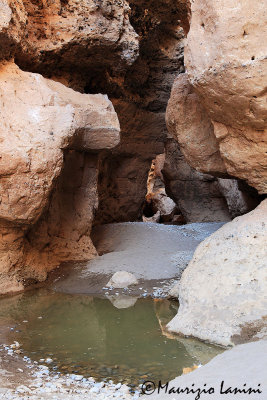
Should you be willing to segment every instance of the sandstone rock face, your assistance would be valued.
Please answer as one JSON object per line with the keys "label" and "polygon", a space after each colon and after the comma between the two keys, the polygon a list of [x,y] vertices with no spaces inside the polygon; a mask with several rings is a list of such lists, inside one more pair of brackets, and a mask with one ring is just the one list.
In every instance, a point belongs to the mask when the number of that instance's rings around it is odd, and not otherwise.
{"label": "sandstone rock face", "polygon": [[[62,170],[64,158],[62,150],[74,148],[82,152],[90,151],[98,151],[104,148],[109,148],[118,144],[120,128],[117,116],[110,101],[104,95],[85,95],[75,92],[61,84],[46,79],[39,75],[21,71],[13,62],[3,62],[0,68],[1,102],[0,151],[1,149],[0,168],[1,202],[0,207],[1,229],[2,238],[1,245],[1,273],[13,275],[19,272],[23,276],[27,276],[27,270],[31,269],[28,256],[34,252],[31,248],[31,240],[26,241],[25,236],[40,217],[48,204],[51,192]],[[92,200],[89,195],[85,202],[87,208],[89,202],[93,209],[96,201],[94,193]],[[79,192],[75,201],[79,202],[78,208],[83,208],[82,198],[78,201]],[[50,266],[43,266],[42,279],[46,276],[46,270]],[[90,224],[87,223],[86,232],[90,231]],[[50,241],[52,241],[53,233],[49,231]],[[59,257],[53,263],[58,264],[61,258]],[[1,293],[9,289],[2,287]],[[62,216],[64,207],[60,204]],[[66,215],[62,218],[68,219],[70,215]],[[17,287],[22,287],[20,281]],[[93,216],[89,213],[89,220]]]}
{"label": "sandstone rock face", "polygon": [[107,154],[103,153],[100,162],[99,185],[98,183],[99,197],[99,206],[96,218],[96,223],[104,223],[126,221],[134,221],[141,218],[142,214],[142,206],[145,199],[147,188],[147,179],[152,160],[156,154],[161,154],[164,150],[164,134],[166,134],[166,130],[164,118],[164,114],[145,111],[133,104],[118,101],[114,101],[115,109],[119,116],[121,128],[121,141],[119,145]]}
{"label": "sandstone rock face", "polygon": [[227,179],[217,178],[211,175],[198,172],[191,167],[186,161],[182,153],[176,140],[168,138],[165,144],[165,162],[162,171],[167,194],[170,197],[175,201],[186,222],[199,222],[226,221],[250,211],[256,207],[260,201],[256,190],[245,185],[244,182],[239,182],[233,179]]}
{"label": "sandstone rock face", "polygon": [[192,260],[182,276],[179,288],[179,296],[180,306],[177,316],[167,325],[170,331],[192,336],[215,343],[223,345],[230,345],[253,339],[256,340],[266,335],[267,307],[266,293],[267,289],[267,251],[266,247],[267,233],[267,200],[264,200],[255,210],[230,222],[225,225],[199,245]]}
{"label": "sandstone rock face", "polygon": [[0,219],[19,224],[34,222],[40,215],[47,201],[54,180],[60,173],[63,161],[62,149],[74,146],[76,148],[76,138],[82,137],[78,150],[101,149],[117,145],[119,141],[119,124],[116,114],[110,101],[102,95],[83,95],[75,92],[58,83],[44,79],[41,75],[26,73],[20,70],[13,63],[4,63],[1,67],[0,73],[1,85],[1,159],[0,163],[1,187]]}
{"label": "sandstone rock face", "polygon": [[163,169],[164,180],[167,194],[174,200],[181,212],[187,222],[202,222],[225,221],[229,221],[231,217],[224,195],[221,192],[216,178],[210,175],[201,173],[194,170],[186,161],[180,150],[177,142],[172,139],[168,139],[165,145],[165,163]]}
{"label": "sandstone rock face", "polygon": [[100,88],[104,81],[107,88],[104,89],[111,99],[119,118],[121,127],[121,144],[107,154],[103,154],[101,158],[98,191],[99,189],[99,207],[95,223],[105,223],[125,221],[134,221],[142,219],[142,210],[145,200],[147,179],[152,160],[159,154],[164,153],[164,144],[167,134],[165,119],[165,111],[173,81],[177,73],[184,71],[183,60],[183,44],[184,34],[180,23],[184,17],[187,21],[186,1],[178,2],[174,0],[162,1],[148,0],[133,0],[129,2],[131,9],[130,22],[139,36],[139,56],[126,73],[118,78],[112,77],[105,81],[97,75],[95,81]]}
{"label": "sandstone rock face", "polygon": [[66,261],[84,261],[89,260],[98,254],[97,253],[90,237],[92,223],[98,203],[97,186],[98,171],[97,164],[97,154],[91,154],[70,150],[64,151],[64,164],[60,175],[56,182],[47,208],[37,223],[28,231],[27,235],[28,241],[26,247],[26,260],[27,270],[23,272],[25,278],[34,278],[39,281],[41,276],[46,277],[46,272],[51,270],[61,262]]}
{"label": "sandstone rock face", "polygon": [[228,206],[229,212],[232,218],[237,216],[242,215],[256,208],[260,201],[260,197],[255,189],[250,187],[246,185],[244,181],[240,181],[233,179],[226,179],[218,178],[217,180],[220,191],[224,196]]}
{"label": "sandstone rock face", "polygon": [[180,148],[186,159],[194,169],[201,172],[215,174],[217,173],[222,176],[226,173],[226,168],[220,155],[219,148],[215,135],[212,122],[198,95],[194,92],[193,88],[188,80],[187,74],[179,74],[173,85],[170,100],[169,99],[166,115],[166,121],[169,132],[176,138],[180,145]]}
{"label": "sandstone rock face", "polygon": [[20,65],[31,70],[33,66],[49,73],[55,72],[77,68],[81,71],[90,68],[107,65],[115,70],[123,70],[137,58],[139,45],[137,35],[129,21],[129,5],[125,0],[100,1],[86,0],[78,1],[73,0],[65,1],[56,0],[51,2],[44,0],[36,1],[2,0],[0,4],[1,8],[1,15],[0,26],[3,45],[1,49],[2,57],[15,54]]}
{"label": "sandstone rock face", "polygon": [[139,282],[133,274],[126,271],[119,271],[115,273],[109,281],[106,286],[108,287],[119,288],[123,288],[127,287],[131,285],[135,285]]}
{"label": "sandstone rock face", "polygon": [[157,156],[152,162],[147,181],[147,191],[145,204],[143,208],[143,217],[142,215],[143,222],[169,222],[169,223],[181,221],[182,224],[184,221],[183,216],[178,213],[177,205],[171,198],[167,196],[165,189],[164,179],[162,174],[162,170],[164,165],[165,159],[165,153],[164,153]]}
{"label": "sandstone rock face", "polygon": [[[228,174],[245,180],[262,194],[267,192],[267,183],[266,154],[267,148],[267,104],[266,100],[267,64],[265,44],[263,39],[267,32],[265,4],[259,0],[249,0],[244,3],[235,3],[231,1],[217,0],[197,0],[191,3],[192,19],[185,49],[185,63],[188,74],[189,80],[194,89],[194,94],[190,94],[190,90],[185,81],[179,81],[174,88],[171,103],[178,105],[177,112],[183,110],[183,104],[189,104],[191,99],[192,111],[187,118],[194,118],[194,112],[197,106],[197,113],[202,115],[201,125],[198,120],[199,129],[189,132],[183,124],[184,118],[184,111],[181,117],[169,118],[170,122],[176,124],[182,148],[189,162],[200,171],[214,174],[221,173],[224,167]],[[200,154],[196,154],[195,142],[203,141],[204,147],[199,148]],[[216,158],[218,165],[211,163],[211,143],[214,149],[212,160]],[[188,136],[188,143],[186,147],[183,140],[184,136]],[[207,122],[207,114],[212,124]],[[192,100],[192,96],[199,99]],[[177,97],[181,99],[180,105]]]}

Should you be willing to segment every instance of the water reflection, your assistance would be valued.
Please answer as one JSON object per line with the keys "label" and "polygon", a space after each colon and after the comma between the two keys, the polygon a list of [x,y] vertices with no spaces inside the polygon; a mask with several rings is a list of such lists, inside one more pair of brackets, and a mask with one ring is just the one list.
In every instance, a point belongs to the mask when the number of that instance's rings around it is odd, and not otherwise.
{"label": "water reflection", "polygon": [[71,295],[51,292],[46,290],[40,290],[35,292],[31,292],[7,299],[1,299],[0,318],[7,323],[7,316],[14,327],[14,331],[9,331],[8,340],[12,341],[16,340],[21,343],[25,354],[34,360],[38,361],[43,358],[50,357],[54,360],[50,368],[57,367],[60,371],[78,373],[87,376],[94,376],[100,379],[111,379],[131,383],[136,385],[146,378],[168,380],[182,373],[183,368],[206,362],[222,350],[190,339],[171,338],[166,335],[165,326],[177,312],[175,304],[167,300],[138,299],[106,299],[81,295]]}

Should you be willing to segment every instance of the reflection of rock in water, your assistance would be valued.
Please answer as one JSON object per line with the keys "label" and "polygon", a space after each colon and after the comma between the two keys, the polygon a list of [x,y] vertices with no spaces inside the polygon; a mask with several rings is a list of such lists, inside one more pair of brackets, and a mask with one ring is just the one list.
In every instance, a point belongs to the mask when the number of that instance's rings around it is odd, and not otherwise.
{"label": "reflection of rock in water", "polygon": [[192,367],[183,368],[183,375],[187,374],[194,371],[195,370],[200,366],[195,365]]}
{"label": "reflection of rock in water", "polygon": [[178,308],[178,304],[174,306],[175,303],[170,302],[169,300],[163,299],[155,299],[157,298],[153,299],[154,303],[154,306],[155,314],[157,318],[163,335],[170,339],[176,339],[177,336],[167,331],[166,326],[170,320],[171,320],[173,315],[177,312]]}
{"label": "reflection of rock in water", "polygon": [[[184,346],[189,355],[195,358],[200,362],[198,363],[204,364],[208,363],[211,359],[220,353],[222,353],[226,350],[223,347],[221,348],[210,345],[204,342],[202,342],[192,338],[179,337],[178,339]],[[177,340],[177,335],[176,338]]]}
{"label": "reflection of rock in water", "polygon": [[138,299],[138,297],[133,297],[125,295],[120,295],[116,296],[106,296],[113,305],[115,307],[119,309],[129,308],[135,305],[135,304]]}
{"label": "reflection of rock in water", "polygon": [[50,358],[54,361],[49,365],[50,369],[57,365],[60,371],[80,374],[86,376],[94,376],[98,379],[111,379],[115,381],[126,380],[136,386],[144,381],[143,375],[154,381],[161,379],[166,381],[182,374],[183,368],[190,367],[198,362],[194,354],[189,354],[183,341],[171,340],[162,334],[163,328],[173,317],[177,312],[172,303],[167,300],[138,299],[126,296],[110,296],[109,300],[101,298],[82,295],[68,295],[45,290],[40,290],[1,300],[0,319],[8,315],[15,330],[7,332],[7,343],[17,341],[21,343],[24,355],[28,356],[34,361],[38,361],[42,358]]}
{"label": "reflection of rock in water", "polygon": [[[167,300],[154,299],[154,304],[155,314],[158,319],[159,324],[163,335],[170,339],[175,340],[182,344],[185,348],[187,352],[196,362],[201,364],[205,364],[218,354],[220,352],[219,348],[191,338],[182,337],[172,333],[167,330],[166,326],[168,322],[172,317],[173,313],[177,312],[178,307],[178,303],[171,302]],[[225,351],[221,347],[221,352]]]}

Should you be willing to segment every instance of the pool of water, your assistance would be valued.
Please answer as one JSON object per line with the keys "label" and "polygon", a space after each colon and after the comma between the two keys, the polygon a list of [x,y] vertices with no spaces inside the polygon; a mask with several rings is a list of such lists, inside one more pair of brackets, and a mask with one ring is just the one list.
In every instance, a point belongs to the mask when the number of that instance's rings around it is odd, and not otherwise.
{"label": "pool of water", "polygon": [[136,386],[146,379],[167,381],[181,374],[184,368],[206,363],[216,355],[222,352],[221,348],[209,345],[195,340],[170,336],[165,329],[166,324],[172,319],[177,312],[178,304],[169,300],[147,299],[141,299],[114,297],[109,299],[82,295],[73,295],[57,293],[43,289],[0,300],[0,324],[8,327],[5,339],[7,344],[16,340],[22,345],[23,354],[38,362],[44,364],[43,359],[50,358],[54,361],[47,365],[53,370],[68,373],[82,374],[86,377],[92,376],[100,380],[107,380],[111,379],[115,382],[121,382]]}

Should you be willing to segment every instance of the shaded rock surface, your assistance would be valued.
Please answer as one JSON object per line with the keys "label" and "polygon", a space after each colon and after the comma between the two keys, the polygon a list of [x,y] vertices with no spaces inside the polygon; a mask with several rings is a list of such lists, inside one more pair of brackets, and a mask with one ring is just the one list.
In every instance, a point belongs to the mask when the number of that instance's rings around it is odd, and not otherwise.
{"label": "shaded rock surface", "polygon": [[[88,157],[86,172],[88,181],[95,184],[90,188],[90,182],[83,183],[87,188],[81,196],[81,191],[76,194],[74,210],[66,210],[63,198],[55,200],[55,194],[53,194],[54,202],[58,203],[59,212],[63,218],[59,223],[56,206],[52,211],[53,216],[33,234],[33,240],[27,235],[48,206],[51,195],[64,164],[63,150],[74,148],[81,152],[96,151],[114,146],[119,142],[120,128],[118,118],[110,101],[104,95],[88,95],[75,92],[61,84],[44,78],[37,74],[24,72],[11,62],[6,62],[1,65],[0,75],[1,85],[1,157],[0,161],[1,193],[0,215],[1,219],[1,293],[23,289],[23,279],[31,278],[41,280],[45,279],[47,270],[64,260],[64,256],[59,254],[53,258],[52,248],[47,248],[50,243],[57,240],[62,241],[62,251],[72,253],[71,249],[66,250],[66,242],[61,227],[71,222],[65,220],[79,214],[80,222],[75,221],[76,226],[69,228],[78,231],[69,241],[85,240],[89,246],[87,256],[96,253],[89,237],[92,214],[97,198],[95,176],[90,177],[90,163],[95,167],[94,158]],[[81,210],[88,212],[87,221],[82,223]],[[41,260],[43,250],[49,254],[50,260]],[[34,257],[37,258],[40,269],[35,264]],[[36,249],[37,235],[41,237]],[[80,209],[80,213],[76,213],[75,207]],[[47,238],[41,232],[46,230]],[[68,255],[76,260],[76,255]],[[82,155],[79,162],[83,164]],[[65,182],[65,192],[68,192]],[[70,161],[76,163],[77,159]],[[57,183],[58,187],[63,184]]]}
{"label": "shaded rock surface", "polygon": [[180,148],[184,155],[186,160],[191,164],[193,168],[200,172],[218,174],[222,176],[226,175],[226,168],[219,152],[219,147],[213,131],[213,126],[210,118],[199,97],[195,92],[189,81],[186,73],[178,76],[173,85],[170,99],[168,105],[166,116],[167,125],[170,132],[179,142]]}
{"label": "shaded rock surface", "polygon": [[234,179],[224,179],[215,177],[209,174],[204,174],[193,169],[186,161],[182,153],[176,140],[168,138],[165,144],[165,162],[162,171],[166,188],[167,195],[173,199],[187,222],[196,222],[229,221],[234,217],[250,211],[256,207],[260,202],[258,194],[256,190],[246,185],[241,181],[239,182]]}
{"label": "shaded rock surface", "polygon": [[63,1],[57,0],[50,2],[41,0],[35,1],[14,1],[2,0],[1,4],[4,14],[1,20],[1,37],[3,45],[1,49],[1,56],[5,58],[15,56],[19,65],[28,70],[37,70],[42,73],[62,76],[62,72],[70,73],[73,68],[84,74],[86,69],[102,68],[103,66],[123,70],[137,58],[139,45],[137,35],[129,21],[129,5],[125,0],[100,1]]}
{"label": "shaded rock surface", "polygon": [[266,336],[267,308],[266,294],[267,286],[267,251],[266,247],[267,233],[266,225],[267,221],[267,200],[264,200],[255,210],[226,224],[199,245],[191,261],[182,276],[179,288],[179,298],[180,306],[177,316],[166,326],[170,331],[192,336],[215,343],[223,345],[230,345],[251,340],[256,340]]}

